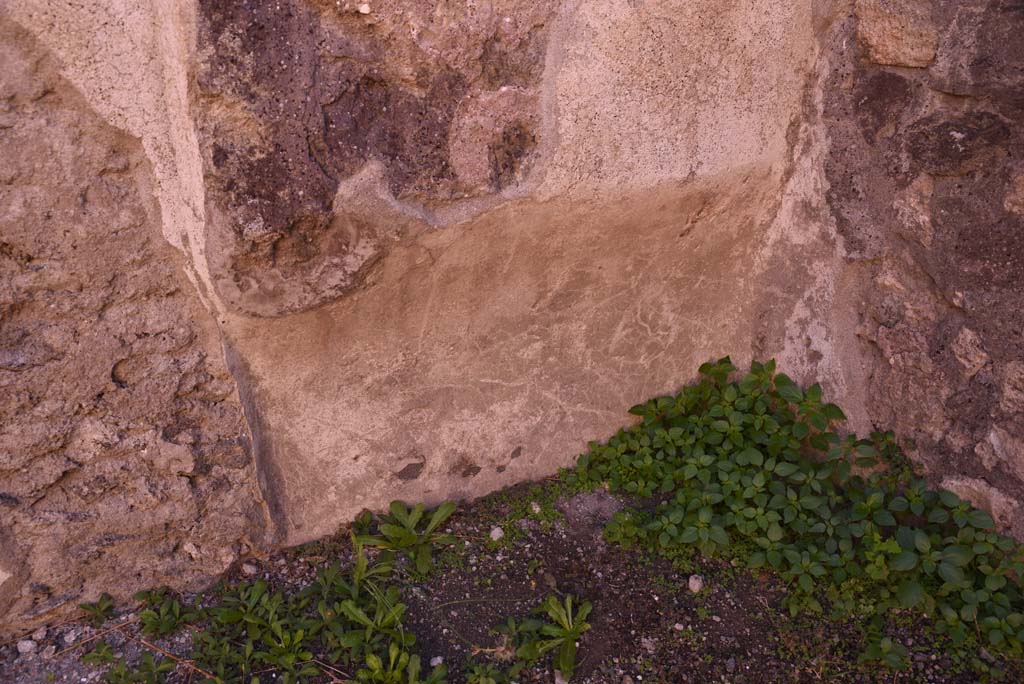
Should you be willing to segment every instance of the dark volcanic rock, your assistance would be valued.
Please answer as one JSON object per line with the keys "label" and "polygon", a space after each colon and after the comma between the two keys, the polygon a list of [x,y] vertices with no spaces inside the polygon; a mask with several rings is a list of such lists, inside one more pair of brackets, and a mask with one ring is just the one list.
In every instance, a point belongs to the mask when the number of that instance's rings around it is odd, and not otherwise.
{"label": "dark volcanic rock", "polygon": [[871,63],[855,49],[837,50],[825,107],[832,147],[826,165],[831,209],[852,261],[864,264],[873,275],[873,284],[863,289],[860,336],[879,356],[872,378],[871,415],[876,424],[917,439],[919,457],[933,475],[971,475],[975,484],[989,482],[1018,500],[1024,492],[1024,461],[1016,447],[1024,436],[1024,417],[1005,404],[1024,346],[1024,218],[1014,199],[1024,173],[1024,112],[1020,90],[1024,72],[1024,2],[937,2],[941,31],[937,59],[928,69],[894,69]]}
{"label": "dark volcanic rock", "polygon": [[[358,285],[368,268],[431,206],[497,193],[521,182],[536,144],[536,96],[546,45],[548,10],[509,3],[504,14],[475,11],[470,3],[452,3],[431,13],[427,3],[376,3],[367,15],[346,3],[288,0],[274,3],[204,0],[200,4],[200,49],[205,57],[196,78],[204,123],[201,129],[207,160],[208,203],[230,254],[219,265],[222,296],[241,311],[272,316],[317,306]],[[339,185],[364,170],[376,176],[373,184],[357,191],[405,207],[392,221],[381,221],[377,211],[335,205]],[[483,125],[477,149],[453,148],[451,137],[461,107]],[[462,172],[454,155],[484,155],[491,172],[482,178]],[[490,107],[472,111],[492,94]]]}

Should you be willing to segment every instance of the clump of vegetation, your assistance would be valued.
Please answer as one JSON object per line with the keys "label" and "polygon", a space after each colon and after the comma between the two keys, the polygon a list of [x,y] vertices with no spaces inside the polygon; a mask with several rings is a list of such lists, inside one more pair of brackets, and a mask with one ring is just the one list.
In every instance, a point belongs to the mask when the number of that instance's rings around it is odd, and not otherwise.
{"label": "clump of vegetation", "polygon": [[139,613],[139,617],[143,633],[150,636],[159,638],[177,631],[181,627],[197,620],[200,616],[198,612],[182,604],[179,598],[167,588],[163,587],[157,590],[138,592],[134,598],[147,607]]}
{"label": "clump of vegetation", "polygon": [[492,664],[471,662],[466,675],[466,684],[506,684],[514,681],[524,669],[534,665],[549,652],[554,652],[554,667],[565,681],[570,681],[576,666],[577,645],[582,634],[591,628],[586,619],[592,610],[592,604],[586,601],[574,607],[575,597],[568,595],[562,601],[550,594],[533,612],[541,617],[518,620],[512,616],[494,632],[501,636],[501,646],[489,650],[498,661],[512,663],[503,670]]}
{"label": "clump of vegetation", "polygon": [[[628,495],[635,505],[616,514],[603,530],[607,540],[690,565],[698,555],[728,559],[731,566],[777,577],[788,589],[783,605],[792,616],[824,616],[861,625],[868,637],[860,660],[896,668],[907,667],[911,651],[893,636],[893,626],[928,620],[963,662],[981,646],[1010,659],[1024,654],[1024,554],[1016,543],[995,531],[992,517],[947,491],[932,490],[915,472],[892,434],[878,432],[863,440],[835,427],[846,418],[838,406],[824,401],[819,384],[804,389],[776,370],[774,362],[752,364],[750,372],[737,379],[729,358],[700,366],[701,380],[673,396],[658,397],[630,410],[642,420],[603,443],[592,443],[575,468],[521,496],[492,496],[506,535],[480,546],[494,552],[525,534],[514,522],[530,517],[535,525],[553,525],[560,517],[554,502],[562,496],[601,486]],[[360,515],[349,537],[350,565],[328,562],[309,586],[288,594],[260,579],[223,590],[204,608],[191,607],[166,588],[136,596],[145,605],[138,617],[142,634],[159,639],[189,624],[195,632],[191,660],[146,656],[133,668],[102,642],[83,659],[106,668],[109,684],[161,684],[176,664],[190,669],[191,680],[208,684],[251,684],[266,676],[287,684],[315,678],[377,684],[444,684],[449,676],[443,663],[427,672],[416,652],[417,638],[405,627],[408,589],[435,570],[434,554],[443,547],[443,565],[459,566],[458,540],[443,528],[456,509],[450,502],[432,511],[394,501],[385,516]],[[579,639],[589,628],[590,602],[550,594],[530,615],[512,616],[493,633],[501,640],[496,648],[477,648],[463,670],[466,684],[510,684],[547,656],[564,681],[574,676]],[[113,615],[113,601],[106,595],[82,607],[96,625]],[[534,559],[525,569],[532,576],[542,562]],[[696,616],[707,618],[708,610],[698,604]],[[996,668],[976,662],[981,671]]]}
{"label": "clump of vegetation", "polygon": [[409,509],[402,502],[394,501],[389,506],[390,515],[382,516],[378,535],[362,535],[361,542],[404,554],[409,558],[417,572],[423,577],[434,568],[433,551],[434,546],[454,544],[456,540],[452,535],[441,533],[436,530],[456,511],[455,503],[447,502],[438,507],[428,519],[424,518],[425,509],[421,503]]}
{"label": "clump of vegetation", "polygon": [[560,603],[554,596],[549,596],[541,607],[550,619],[550,623],[541,625],[540,632],[542,638],[532,642],[527,646],[520,648],[517,654],[528,661],[535,660],[549,651],[557,650],[555,661],[556,667],[566,680],[572,676],[575,666],[577,643],[582,633],[590,629],[590,625],[585,621],[592,609],[591,602],[584,602],[574,611],[573,603],[574,597],[570,595],[565,597],[564,603]]}
{"label": "clump of vegetation", "polygon": [[[257,672],[274,671],[281,682],[293,683],[323,672],[341,672],[340,667],[358,666],[354,676],[358,681],[385,684],[436,684],[446,679],[443,664],[421,678],[420,658],[410,650],[415,646],[415,636],[402,627],[407,606],[401,601],[396,566],[392,552],[384,552],[371,564],[361,539],[353,536],[354,564],[345,572],[335,563],[321,571],[316,582],[291,596],[271,591],[262,579],[227,592],[219,604],[206,610],[207,625],[196,641],[195,663],[215,676],[211,683],[248,683]],[[430,555],[429,542],[421,542],[412,547],[415,559]],[[447,505],[440,515],[435,513],[430,522],[450,516]],[[408,520],[414,528],[422,511]],[[314,652],[325,652],[323,661]],[[430,525],[429,535],[440,523]]]}
{"label": "clump of vegetation", "polygon": [[805,612],[865,620],[874,637],[863,656],[900,668],[907,664],[907,649],[883,634],[887,618],[901,611],[915,611],[934,619],[937,632],[947,634],[954,645],[964,645],[977,636],[996,652],[1019,656],[1024,644],[1024,608],[1020,580],[1024,573],[1021,550],[1014,541],[995,532],[991,517],[948,491],[934,491],[915,474],[891,433],[873,433],[869,439],[841,435],[833,426],[846,417],[836,405],[824,402],[819,384],[803,390],[771,363],[753,363],[751,371],[739,380],[729,380],[736,369],[726,358],[700,366],[701,380],[676,395],[656,398],[630,410],[643,421],[603,444],[593,443],[568,478],[590,486],[604,485],[647,501],[650,505],[619,512],[605,530],[607,539],[629,546],[638,545],[669,556],[684,557],[696,551],[706,556],[723,556],[778,573],[791,589],[786,602],[791,614]]}
{"label": "clump of vegetation", "polygon": [[139,663],[133,667],[129,666],[124,658],[116,659],[106,675],[106,683],[111,684],[164,684],[167,674],[175,669],[175,663],[166,659],[156,660],[151,653],[147,652],[142,655]]}
{"label": "clump of vegetation", "polygon": [[[273,681],[294,684],[322,674],[368,684],[446,684],[447,668],[442,664],[425,673],[420,657],[413,652],[417,638],[402,625],[407,606],[400,598],[407,571],[394,555],[400,552],[418,578],[432,571],[434,546],[454,543],[454,536],[437,531],[455,511],[455,504],[445,502],[428,517],[422,505],[411,508],[395,501],[377,525],[366,517],[359,520],[360,535],[350,534],[353,563],[345,570],[336,561],[322,568],[313,584],[291,594],[275,591],[262,579],[225,589],[213,604],[200,610],[185,604],[167,588],[136,594],[145,607],[139,614],[142,634],[162,638],[189,624],[198,624],[191,661],[181,660],[203,684],[250,684],[261,681],[260,674],[273,674]],[[503,670],[486,664],[471,664],[466,681],[510,682],[523,667],[537,663],[547,652],[557,650],[556,666],[568,681],[575,666],[576,641],[589,626],[585,620],[592,606],[586,602],[574,609],[572,596],[565,597],[564,605],[551,595],[538,610],[550,616],[552,621],[524,620],[512,635],[515,663]],[[82,659],[95,666],[109,666],[106,675],[107,684],[162,684],[178,664],[146,652],[136,667],[115,656],[108,643],[101,642]],[[113,617],[114,603],[106,594],[100,602],[82,607],[100,623]],[[372,561],[366,546],[383,548]]]}
{"label": "clump of vegetation", "polygon": [[107,593],[103,593],[96,602],[84,603],[78,605],[86,614],[88,621],[94,626],[98,626],[103,624],[113,616],[114,606],[113,598]]}

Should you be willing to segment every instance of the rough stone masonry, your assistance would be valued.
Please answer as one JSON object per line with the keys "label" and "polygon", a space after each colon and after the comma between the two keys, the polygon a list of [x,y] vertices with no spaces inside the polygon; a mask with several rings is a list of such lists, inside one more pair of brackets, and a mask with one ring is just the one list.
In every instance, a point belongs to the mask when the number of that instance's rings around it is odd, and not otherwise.
{"label": "rough stone masonry", "polygon": [[184,588],[205,584],[239,557],[326,534],[348,517],[396,498],[430,502],[475,495],[567,466],[583,446],[622,425],[629,405],[687,383],[701,361],[729,353],[740,363],[771,356],[802,382],[821,380],[859,432],[888,428],[915,442],[910,454],[933,480],[988,508],[1011,534],[1024,535],[1024,45],[1022,0],[549,0],[96,0],[5,0],[0,12],[0,636],[33,626],[108,591],[120,597],[160,583]]}

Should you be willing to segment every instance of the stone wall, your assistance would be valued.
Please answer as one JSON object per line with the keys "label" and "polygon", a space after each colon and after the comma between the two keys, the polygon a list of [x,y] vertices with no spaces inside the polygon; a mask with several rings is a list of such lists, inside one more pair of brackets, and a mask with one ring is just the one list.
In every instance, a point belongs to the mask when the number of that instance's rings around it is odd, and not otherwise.
{"label": "stone wall", "polygon": [[1024,529],[1024,381],[1024,125],[1024,6],[1020,1],[950,2],[858,0],[854,13],[845,19],[830,41],[831,73],[826,88],[826,115],[831,149],[826,164],[829,203],[850,268],[856,269],[857,332],[871,358],[867,408],[873,423],[916,441],[915,458],[942,484],[990,509],[1019,535]]}
{"label": "stone wall", "polygon": [[0,136],[5,156],[0,178],[0,515],[0,608],[23,624],[73,606],[106,590],[123,593],[137,587],[170,583],[193,587],[224,569],[241,553],[268,542],[267,518],[252,463],[250,437],[232,377],[227,370],[216,325],[182,271],[182,255],[164,241],[152,191],[152,172],[138,141],[102,121],[60,75],[53,60],[25,30],[3,21],[0,25]]}
{"label": "stone wall", "polygon": [[729,353],[740,363],[775,355],[787,372],[804,381],[821,380],[860,432],[890,428],[917,441],[913,455],[934,479],[991,508],[1009,531],[1024,531],[1022,276],[1022,64],[1020,2],[654,0],[441,2],[296,0],[179,2],[10,0],[0,12],[0,139],[14,161],[0,179],[0,616],[0,634],[46,619],[106,590],[122,596],[160,582],[183,586],[208,580],[239,556],[329,533],[348,516],[398,497],[429,502],[476,495],[568,465],[585,444],[618,428],[629,405],[689,382],[699,362]]}

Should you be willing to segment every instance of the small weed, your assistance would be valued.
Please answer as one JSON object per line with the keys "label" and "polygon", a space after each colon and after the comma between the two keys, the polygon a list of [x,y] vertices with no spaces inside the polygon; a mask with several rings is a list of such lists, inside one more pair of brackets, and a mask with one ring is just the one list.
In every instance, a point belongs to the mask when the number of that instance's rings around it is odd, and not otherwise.
{"label": "small weed", "polygon": [[511,616],[493,632],[501,636],[500,645],[494,649],[487,649],[498,662],[511,664],[503,671],[492,665],[471,662],[467,677],[467,683],[498,684],[515,681],[523,669],[534,665],[547,653],[554,652],[554,664],[567,682],[575,669],[577,643],[582,633],[590,629],[586,619],[592,609],[592,604],[585,602],[574,609],[574,597],[568,595],[562,604],[555,596],[549,596],[533,612],[546,616],[548,620],[536,618],[517,619]]}
{"label": "small weed", "polygon": [[176,631],[182,626],[200,619],[200,613],[187,606],[183,607],[179,599],[174,596],[167,588],[154,591],[140,592],[134,597],[149,607],[139,613],[139,617],[143,633],[156,637],[161,637]]}
{"label": "small weed", "polygon": [[[272,673],[275,682],[298,684],[327,671],[335,671],[334,664],[358,666],[355,679],[366,684],[443,684],[446,672],[442,666],[422,677],[419,657],[411,652],[416,637],[402,627],[407,605],[401,602],[393,551],[381,551],[372,563],[366,553],[364,538],[351,533],[352,565],[345,571],[336,562],[320,570],[315,582],[300,591],[287,594],[273,590],[263,579],[231,588],[222,588],[220,599],[201,612],[184,605],[171,593],[161,589],[136,596],[148,607],[139,614],[143,633],[159,637],[173,632],[189,621],[204,620],[203,629],[194,636],[193,662],[207,675],[206,684],[249,684],[260,679],[262,673]],[[165,661],[155,662],[148,653],[137,668],[130,668],[123,659],[114,660],[108,645],[101,645],[86,657],[91,664],[113,663],[107,675],[110,684],[160,684],[173,664]],[[424,569],[422,557],[430,558],[430,544],[446,539],[435,530],[450,514],[451,504],[439,509],[425,526],[419,526],[423,508],[406,511],[405,521],[416,536],[415,544],[405,544],[406,537],[394,534],[396,550],[408,551],[413,562]],[[331,663],[322,671],[316,653]]]}
{"label": "small weed", "polygon": [[96,602],[79,604],[79,606],[87,615],[88,621],[95,627],[101,626],[113,617],[114,605],[113,599],[108,593],[103,593]]}
{"label": "small weed", "polygon": [[510,680],[505,672],[494,666],[489,664],[482,664],[470,662],[467,667],[465,678],[465,684],[505,684]]}
{"label": "small weed", "polygon": [[176,666],[173,662],[163,659],[157,661],[151,653],[146,652],[142,656],[140,663],[134,668],[129,667],[124,658],[118,659],[108,671],[105,677],[106,684],[165,684],[168,673],[174,671]]}
{"label": "small weed", "polygon": [[871,642],[860,657],[861,662],[879,661],[894,669],[906,669],[909,665],[908,650],[901,644],[888,637],[882,637],[877,641]]}
{"label": "small weed", "polygon": [[82,657],[83,662],[90,665],[99,666],[114,663],[116,660],[111,646],[105,641],[101,641],[91,650]]}
{"label": "small weed", "polygon": [[386,662],[378,656],[372,653],[367,655],[366,667],[357,671],[357,680],[363,684],[441,684],[445,681],[446,669],[444,665],[437,666],[424,680],[419,677],[421,668],[419,656],[410,654],[392,642],[389,647]]}
{"label": "small weed", "polygon": [[421,503],[409,509],[402,502],[394,501],[389,506],[390,515],[382,516],[378,535],[363,534],[359,537],[363,543],[402,553],[409,558],[417,572],[422,576],[427,574],[433,569],[434,563],[432,553],[434,545],[453,545],[457,539],[451,535],[437,532],[437,530],[456,510],[455,504],[450,502],[445,503],[438,507],[428,519],[424,518],[425,509]]}
{"label": "small weed", "polygon": [[555,665],[567,681],[572,676],[575,666],[577,643],[582,633],[590,629],[590,625],[585,621],[592,609],[591,602],[584,602],[574,611],[574,596],[568,595],[562,604],[555,596],[548,596],[540,608],[552,622],[540,625],[537,638],[529,641],[517,650],[517,655],[528,662],[534,661],[548,652],[557,650],[555,657]]}

